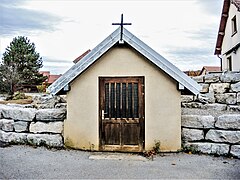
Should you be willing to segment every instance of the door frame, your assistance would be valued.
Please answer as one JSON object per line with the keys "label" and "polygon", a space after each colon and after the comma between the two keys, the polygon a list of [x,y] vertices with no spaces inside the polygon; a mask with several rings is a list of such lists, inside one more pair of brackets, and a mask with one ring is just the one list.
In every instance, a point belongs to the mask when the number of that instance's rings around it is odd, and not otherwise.
{"label": "door frame", "polygon": [[[99,93],[98,96],[99,102],[98,107],[99,121],[98,119],[99,125],[99,150],[102,151],[112,151],[131,152],[143,152],[145,148],[145,77],[143,76],[102,76],[98,77],[98,84],[99,82],[98,89]],[[102,142],[103,135],[102,124],[102,112],[101,103],[103,100],[105,93],[100,91],[104,89],[100,86],[104,83],[104,79],[126,79],[130,78],[136,78],[141,79],[142,86],[141,84],[142,90],[141,88],[142,96],[142,105],[140,110],[141,110],[142,117],[138,120],[140,120],[140,139],[142,142],[143,143],[139,144],[138,148],[136,148],[129,146],[123,145],[125,146],[120,149],[118,147],[114,147],[112,144],[110,148],[103,148],[109,145],[103,145]]]}

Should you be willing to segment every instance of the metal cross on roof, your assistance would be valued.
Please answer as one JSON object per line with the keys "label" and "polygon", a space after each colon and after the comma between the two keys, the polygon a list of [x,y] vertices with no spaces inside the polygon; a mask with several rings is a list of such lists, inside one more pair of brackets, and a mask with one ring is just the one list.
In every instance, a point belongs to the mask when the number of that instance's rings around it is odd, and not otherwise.
{"label": "metal cross on roof", "polygon": [[123,31],[123,26],[126,25],[132,25],[132,23],[123,23],[123,14],[121,14],[121,23],[112,23],[112,25],[120,25],[121,29],[120,37],[120,41],[122,41]]}

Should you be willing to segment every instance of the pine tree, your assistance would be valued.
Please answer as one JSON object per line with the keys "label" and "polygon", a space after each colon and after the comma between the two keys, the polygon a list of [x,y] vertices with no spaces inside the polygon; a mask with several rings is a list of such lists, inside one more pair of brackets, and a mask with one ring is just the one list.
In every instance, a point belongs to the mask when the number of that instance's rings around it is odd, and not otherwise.
{"label": "pine tree", "polygon": [[27,37],[21,36],[19,36],[14,38],[3,54],[2,62],[0,66],[0,85],[5,85],[7,90],[8,90],[9,94],[13,94],[14,93],[17,86],[20,87],[24,85],[37,85],[42,83],[46,78],[40,74],[39,73],[39,69],[43,66],[42,63],[42,59],[39,54],[39,53],[36,52],[34,43],[30,43],[30,41]]}

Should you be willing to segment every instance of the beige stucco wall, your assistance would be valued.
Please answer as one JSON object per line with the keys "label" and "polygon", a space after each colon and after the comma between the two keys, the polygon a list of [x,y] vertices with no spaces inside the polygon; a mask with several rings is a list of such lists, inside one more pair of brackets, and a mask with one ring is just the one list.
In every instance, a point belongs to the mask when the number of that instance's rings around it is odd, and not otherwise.
{"label": "beige stucco wall", "polygon": [[161,144],[161,149],[164,151],[175,151],[181,148],[181,118],[180,93],[177,89],[177,83],[164,73],[149,62],[136,52],[127,48],[119,48],[115,47],[109,51],[71,84],[71,90],[67,95],[68,108],[67,115],[67,119],[64,125],[64,136],[66,145],[74,148],[89,149],[93,144],[95,150],[98,150],[99,144],[99,122],[98,115],[99,103],[98,90],[99,86],[98,81],[99,76],[113,77],[120,76],[145,76],[145,149],[148,150],[154,146],[154,140],[160,140]]}
{"label": "beige stucco wall", "polygon": [[[222,54],[226,53],[226,52],[232,48],[240,42],[240,12],[239,12],[234,4],[231,4],[230,7],[229,11],[229,15],[226,26],[225,33],[222,46]],[[232,59],[232,70],[235,71],[239,71],[240,69],[240,49],[239,47],[236,53],[233,52],[227,56],[225,55],[222,56],[222,64],[223,70],[227,70],[227,59],[230,55]],[[237,32],[236,34],[232,36],[232,18],[236,15],[237,28]]]}

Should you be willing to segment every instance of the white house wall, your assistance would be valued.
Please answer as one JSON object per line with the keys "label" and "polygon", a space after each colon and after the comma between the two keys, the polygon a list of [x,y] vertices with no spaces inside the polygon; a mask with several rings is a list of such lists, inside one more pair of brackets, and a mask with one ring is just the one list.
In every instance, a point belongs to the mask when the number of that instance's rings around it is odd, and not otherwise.
{"label": "white house wall", "polygon": [[[232,70],[235,71],[239,71],[240,69],[240,49],[239,47],[236,53],[232,52],[232,53],[228,55],[224,55],[224,54],[240,42],[240,12],[239,12],[234,4],[231,4],[230,6],[228,19],[227,22],[226,26],[225,33],[222,46],[222,66],[223,70],[227,70],[228,69],[227,64],[227,59],[230,55],[232,59]],[[232,19],[236,14],[237,28],[237,32],[233,37],[232,34]]]}

